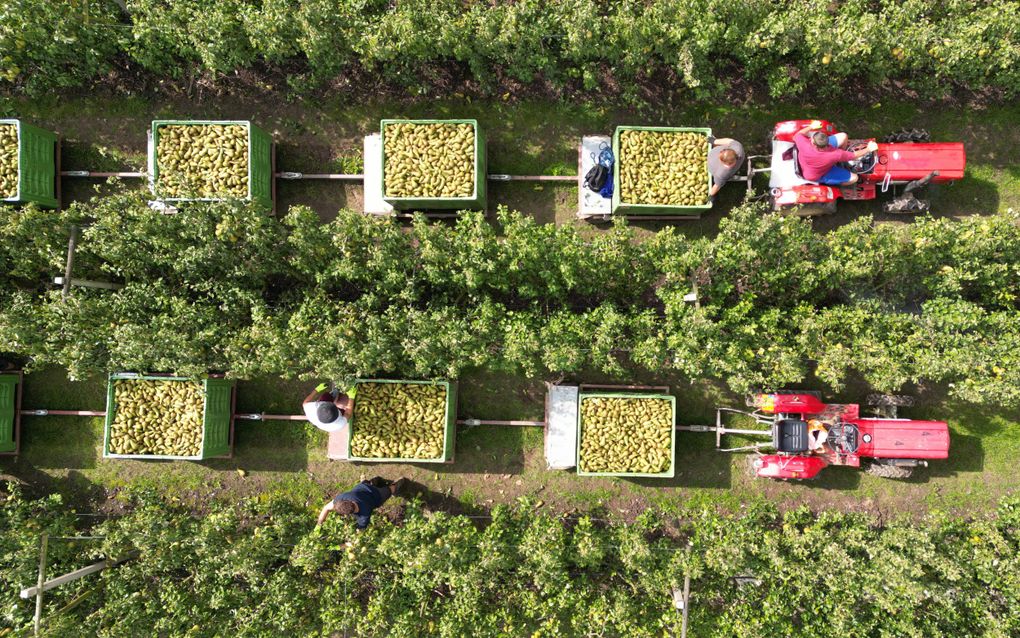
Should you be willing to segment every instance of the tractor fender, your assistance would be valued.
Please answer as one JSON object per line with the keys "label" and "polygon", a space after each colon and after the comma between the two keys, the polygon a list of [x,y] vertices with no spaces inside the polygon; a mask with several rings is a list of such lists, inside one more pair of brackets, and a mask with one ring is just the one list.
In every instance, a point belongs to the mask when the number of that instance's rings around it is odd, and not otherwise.
{"label": "tractor fender", "polygon": [[764,393],[753,396],[752,405],[767,414],[817,414],[823,412],[827,406],[820,398],[812,394],[802,393]]}
{"label": "tractor fender", "polygon": [[794,456],[773,454],[771,455],[763,455],[754,460],[754,466],[758,477],[781,479],[814,479],[828,463],[824,458],[817,456]]}
{"label": "tractor fender", "polygon": [[[793,141],[793,137],[798,131],[812,123],[812,119],[800,119],[796,120],[789,120],[776,123],[772,132],[772,138],[775,140],[788,141]],[[837,131],[835,127],[831,122],[826,120],[819,120],[822,125],[821,130],[828,135],[834,135]]]}

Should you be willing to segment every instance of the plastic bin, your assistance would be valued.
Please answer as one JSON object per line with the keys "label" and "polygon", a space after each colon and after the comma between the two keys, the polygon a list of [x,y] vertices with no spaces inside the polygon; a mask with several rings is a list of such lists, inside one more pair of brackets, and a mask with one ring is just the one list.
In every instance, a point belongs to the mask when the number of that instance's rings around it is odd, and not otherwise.
{"label": "plastic bin", "polygon": [[[419,120],[383,119],[381,123],[382,185],[383,199],[397,210],[409,210],[452,209],[457,210],[478,209],[485,210],[487,203],[487,189],[486,143],[484,133],[476,120],[470,119],[433,120],[426,119]],[[386,173],[385,169],[386,163],[385,148],[386,126],[398,123],[429,124],[470,124],[474,129],[475,142],[474,155],[475,174],[473,195],[467,197],[427,198],[389,197],[385,196]]]}
{"label": "plastic bin", "polygon": [[[697,206],[684,206],[635,204],[621,201],[619,185],[620,181],[620,134],[625,131],[688,132],[700,133],[706,135],[706,146],[710,145],[707,138],[711,135],[711,128],[681,127],[618,126],[613,134],[612,145],[615,160],[613,167],[614,189],[612,200],[612,213],[637,216],[642,215],[662,215],[699,216],[704,211],[712,207],[711,201],[707,200],[705,204]],[[706,159],[704,170],[706,199],[711,186],[711,179]]]}
{"label": "plastic bin", "polygon": [[0,454],[15,454],[18,450],[18,440],[20,416],[20,394],[22,377],[20,373],[14,374],[0,374]]}
{"label": "plastic bin", "polygon": [[675,424],[676,400],[673,395],[657,394],[606,392],[579,393],[577,419],[577,438],[576,442],[577,450],[577,474],[581,476],[607,476],[630,477],[671,478],[675,475],[676,446],[676,432],[675,427],[671,428],[670,464],[667,471],[660,473],[614,472],[586,472],[581,470],[581,446],[584,429],[581,406],[585,400],[597,398],[630,398],[667,400],[670,404],[671,422]]}
{"label": "plastic bin", "polygon": [[444,387],[446,393],[445,426],[442,457],[430,459],[410,458],[381,458],[359,457],[354,455],[351,450],[351,441],[354,437],[357,426],[358,399],[356,394],[354,401],[354,412],[349,420],[349,435],[347,441],[347,459],[355,461],[419,463],[441,463],[452,462],[454,457],[456,425],[457,384],[446,381],[399,380],[370,379],[358,379],[355,385],[366,383],[401,384],[410,385],[431,385]]}
{"label": "plastic bin", "polygon": [[114,384],[118,381],[139,381],[146,380],[170,383],[189,382],[194,380],[182,377],[149,376],[130,373],[114,373],[109,377],[104,436],[103,458],[199,460],[215,457],[230,456],[233,446],[231,427],[235,381],[221,378],[207,378],[203,380],[204,394],[203,432],[200,455],[195,456],[119,454],[111,453],[109,448],[111,427],[117,410],[115,401]]}
{"label": "plastic bin", "polygon": [[[159,168],[156,155],[161,127],[168,125],[186,125],[190,126],[217,125],[233,125],[245,127],[248,131],[248,149],[249,155],[248,178],[248,193],[244,200],[260,203],[267,207],[273,207],[273,185],[275,177],[273,173],[273,140],[267,133],[249,121],[176,120],[155,120],[152,124],[149,140],[148,157],[148,171],[150,178],[150,189],[156,196],[159,176]],[[209,201],[222,201],[227,198],[165,198],[161,201],[172,202]]]}
{"label": "plastic bin", "polygon": [[17,127],[19,164],[18,191],[15,195],[2,201],[14,203],[34,203],[47,208],[57,208],[59,204],[56,187],[57,173],[57,159],[56,155],[57,137],[54,133],[25,123],[18,119],[0,119],[0,124],[10,124]]}

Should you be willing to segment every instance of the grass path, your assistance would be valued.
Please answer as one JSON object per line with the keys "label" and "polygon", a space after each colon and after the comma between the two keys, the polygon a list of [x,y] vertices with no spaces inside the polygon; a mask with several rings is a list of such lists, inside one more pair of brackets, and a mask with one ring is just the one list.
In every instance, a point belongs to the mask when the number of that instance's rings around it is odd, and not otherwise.
{"label": "grass path", "polygon": [[[987,508],[1004,492],[1019,489],[1020,415],[949,404],[941,391],[926,393],[909,416],[949,419],[954,434],[951,458],[902,483],[873,478],[850,468],[829,468],[817,482],[801,484],[754,480],[746,473],[746,456],[716,453],[710,436],[684,433],[678,437],[677,478],[666,482],[589,478],[545,470],[540,429],[481,427],[459,431],[456,463],[450,466],[377,466],[334,463],[325,458],[325,437],[309,425],[295,422],[239,423],[234,459],[194,463],[143,462],[101,459],[102,420],[59,417],[27,417],[23,425],[23,453],[16,462],[0,459],[0,469],[42,489],[63,491],[75,500],[102,499],[126,485],[149,485],[198,505],[209,499],[278,492],[313,507],[332,490],[347,487],[362,475],[405,474],[428,486],[433,499],[449,507],[473,510],[528,494],[556,509],[602,507],[625,518],[652,504],[667,509],[682,502],[703,501],[730,508],[764,497],[784,504],[876,510],[891,515],[943,508],[976,513]],[[572,174],[576,169],[576,145],[581,134],[610,131],[622,123],[710,125],[717,134],[741,138],[752,152],[764,152],[766,135],[774,121],[805,115],[827,117],[856,136],[879,136],[902,127],[928,127],[936,140],[965,141],[968,155],[967,179],[931,192],[935,215],[988,214],[1020,205],[1020,164],[1014,159],[1020,140],[1020,105],[974,110],[947,110],[897,103],[866,105],[763,105],[753,109],[724,106],[635,113],[606,108],[548,103],[463,102],[346,105],[341,102],[254,102],[228,98],[194,102],[95,97],[28,101],[0,99],[0,116],[17,116],[60,132],[65,137],[64,169],[144,169],[145,134],[152,118],[252,118],[279,140],[279,169],[310,172],[355,170],[359,161],[362,136],[376,130],[382,117],[467,117],[479,119],[489,135],[489,172],[519,174]],[[461,379],[459,416],[495,419],[540,419],[543,409],[543,382],[478,371]],[[576,186],[517,184],[492,184],[490,202],[514,207],[549,223],[574,223]],[[105,405],[105,380],[69,383],[58,370],[46,370],[26,377],[25,407],[99,409]],[[280,206],[309,204],[326,220],[340,207],[360,208],[360,185],[280,182]],[[239,384],[239,411],[294,413],[309,384],[263,378]],[[740,405],[739,399],[712,385],[646,377],[624,382],[672,384],[681,422],[708,422],[716,405]],[[703,220],[676,224],[681,231],[691,235],[712,234],[724,213],[742,197],[741,188],[731,185]],[[837,215],[815,221],[819,231],[880,210],[874,202],[844,203]],[[87,180],[64,180],[70,199],[89,198],[96,189],[142,187],[140,181],[105,187]],[[863,398],[867,389],[859,386],[831,399],[849,401]],[[880,221],[904,220],[878,215]]]}
{"label": "grass path", "polygon": [[[819,508],[874,511],[886,516],[909,515],[940,509],[976,514],[993,506],[1002,494],[1020,489],[1015,463],[1020,457],[1020,415],[949,405],[940,393],[922,394],[910,417],[948,418],[952,429],[951,459],[918,471],[914,478],[901,482],[877,478],[850,468],[827,468],[816,482],[782,483],[752,478],[747,470],[748,456],[718,453],[709,434],[678,433],[676,477],[670,481],[587,478],[545,468],[541,428],[487,426],[459,428],[454,465],[349,464],[330,461],[325,457],[325,437],[311,425],[299,422],[237,422],[235,458],[200,462],[149,462],[101,459],[102,418],[27,417],[23,424],[22,454],[16,462],[0,460],[0,469],[43,490],[64,492],[72,502],[100,501],[129,485],[152,487],[200,508],[208,499],[234,499],[244,496],[279,494],[311,508],[331,492],[376,474],[407,476],[428,487],[432,504],[457,511],[484,512],[490,505],[527,495],[558,511],[599,509],[626,520],[650,505],[669,511],[690,502],[712,504],[732,510],[757,499],[769,499],[787,508],[803,503]],[[545,388],[542,383],[476,371],[460,381],[459,417],[541,420]],[[100,378],[71,384],[58,370],[44,370],[26,377],[25,408],[103,409],[106,385]],[[308,384],[269,378],[239,383],[239,412],[295,413]],[[716,405],[740,405],[739,399],[710,384],[673,385],[681,423],[711,423]],[[854,388],[832,399],[850,401],[863,396],[865,388]]]}

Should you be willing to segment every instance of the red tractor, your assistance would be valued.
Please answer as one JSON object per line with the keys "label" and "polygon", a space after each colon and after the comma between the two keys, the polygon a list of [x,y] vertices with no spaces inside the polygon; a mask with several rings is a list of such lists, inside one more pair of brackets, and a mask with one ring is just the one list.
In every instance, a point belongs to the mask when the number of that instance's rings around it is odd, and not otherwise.
{"label": "red tractor", "polygon": [[[866,469],[870,473],[889,478],[908,478],[915,467],[926,466],[929,459],[947,459],[950,441],[946,422],[901,419],[896,417],[897,407],[912,404],[911,398],[873,395],[868,400],[877,408],[878,418],[861,417],[858,404],[825,404],[814,393],[796,393],[755,394],[749,402],[755,411],[717,408],[716,426],[679,426],[683,430],[716,432],[716,446],[720,448],[723,434],[772,437],[770,442],[723,451],[774,449],[774,453],[760,454],[753,461],[754,473],[760,477],[783,479],[812,479],[827,465],[861,466],[862,459],[868,459]],[[770,429],[735,429],[724,427],[723,416],[727,413],[743,415]]]}
{"label": "red tractor", "polygon": [[[867,200],[876,198],[879,191],[885,193],[891,189],[893,197],[882,206],[885,213],[914,213],[928,211],[930,202],[915,197],[914,192],[930,183],[947,183],[964,178],[966,159],[963,143],[930,143],[928,132],[920,130],[907,130],[888,136],[884,142],[878,143],[878,150],[841,165],[857,175],[859,180],[851,186],[830,186],[803,179],[793,138],[796,133],[814,121],[810,120],[791,120],[776,123],[771,136],[770,198],[776,210],[799,207],[802,216],[835,213],[836,200]],[[853,151],[864,148],[872,139],[848,141],[847,149]],[[830,136],[838,134],[835,125],[821,119],[821,130]]]}

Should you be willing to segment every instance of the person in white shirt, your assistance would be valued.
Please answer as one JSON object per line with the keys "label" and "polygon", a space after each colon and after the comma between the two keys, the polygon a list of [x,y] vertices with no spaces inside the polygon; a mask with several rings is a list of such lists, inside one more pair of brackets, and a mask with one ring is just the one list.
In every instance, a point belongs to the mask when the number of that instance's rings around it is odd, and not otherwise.
{"label": "person in white shirt", "polygon": [[331,391],[326,391],[326,384],[321,384],[304,399],[302,407],[306,418],[318,428],[327,432],[332,432],[340,430],[348,425],[348,420],[353,412],[353,396],[339,392],[335,388]]}

